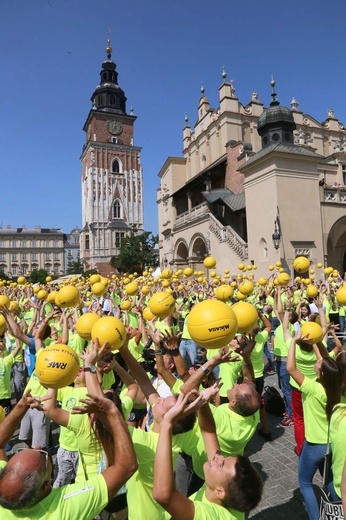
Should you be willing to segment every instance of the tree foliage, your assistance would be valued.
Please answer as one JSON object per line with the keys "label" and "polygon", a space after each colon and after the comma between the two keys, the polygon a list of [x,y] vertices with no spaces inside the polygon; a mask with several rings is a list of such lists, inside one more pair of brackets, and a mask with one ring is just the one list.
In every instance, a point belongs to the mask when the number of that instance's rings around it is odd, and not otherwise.
{"label": "tree foliage", "polygon": [[145,268],[152,267],[156,267],[158,264],[158,253],[156,247],[158,240],[158,236],[154,235],[150,232],[137,233],[136,227],[133,227],[129,236],[125,238],[121,246],[118,256],[111,259],[110,264],[120,272],[126,272],[131,273],[135,272],[142,273]]}
{"label": "tree foliage", "polygon": [[31,272],[30,277],[30,282],[33,283],[46,283],[46,277],[48,276],[48,272],[46,270],[42,269],[36,270],[38,269],[35,269]]}
{"label": "tree foliage", "polygon": [[78,256],[77,260],[73,261],[74,260],[69,261],[67,267],[66,274],[82,274],[84,271],[84,267]]}

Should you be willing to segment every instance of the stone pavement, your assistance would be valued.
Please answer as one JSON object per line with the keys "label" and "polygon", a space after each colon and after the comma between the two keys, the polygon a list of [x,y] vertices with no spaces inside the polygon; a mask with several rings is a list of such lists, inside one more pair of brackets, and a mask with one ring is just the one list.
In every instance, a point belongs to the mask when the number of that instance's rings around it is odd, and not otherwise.
{"label": "stone pavement", "polygon": [[[295,443],[294,438],[294,427],[282,427],[280,418],[268,415],[269,422],[273,438],[272,442],[267,442],[256,433],[247,446],[246,452],[261,474],[264,481],[264,491],[262,500],[257,508],[249,514],[249,518],[256,520],[275,520],[282,519],[289,520],[308,519],[300,492],[297,479],[298,457],[294,452]],[[265,385],[275,386],[278,390],[277,376],[274,374],[265,376]],[[322,483],[319,475],[315,477],[315,482],[319,487]]]}

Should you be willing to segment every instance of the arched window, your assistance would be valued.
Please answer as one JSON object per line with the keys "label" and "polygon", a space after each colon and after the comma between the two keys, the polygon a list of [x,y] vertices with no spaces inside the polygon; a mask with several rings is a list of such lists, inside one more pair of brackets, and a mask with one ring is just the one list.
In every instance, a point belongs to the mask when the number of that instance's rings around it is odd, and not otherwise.
{"label": "arched window", "polygon": [[116,219],[120,219],[121,217],[121,205],[118,199],[114,203],[114,218]]}
{"label": "arched window", "polygon": [[115,105],[115,97],[116,96],[112,95],[110,97],[110,105]]}
{"label": "arched window", "polygon": [[114,160],[112,164],[112,173],[120,173],[120,166],[119,161],[118,159],[114,159]]}
{"label": "arched window", "polygon": [[99,96],[98,97],[98,103],[99,107],[101,105],[103,105],[103,96],[101,95]]}

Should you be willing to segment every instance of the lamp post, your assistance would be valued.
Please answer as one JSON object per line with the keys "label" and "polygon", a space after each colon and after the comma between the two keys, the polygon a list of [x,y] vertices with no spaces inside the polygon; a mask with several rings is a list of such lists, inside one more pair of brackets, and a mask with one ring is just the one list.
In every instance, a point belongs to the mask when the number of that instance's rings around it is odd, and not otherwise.
{"label": "lamp post", "polygon": [[164,257],[163,264],[164,262],[164,267],[167,268],[168,262],[166,255]]}
{"label": "lamp post", "polygon": [[280,247],[281,235],[280,233],[278,219],[276,218],[274,222],[274,232],[272,235],[273,244],[276,251],[278,251],[279,247]]}

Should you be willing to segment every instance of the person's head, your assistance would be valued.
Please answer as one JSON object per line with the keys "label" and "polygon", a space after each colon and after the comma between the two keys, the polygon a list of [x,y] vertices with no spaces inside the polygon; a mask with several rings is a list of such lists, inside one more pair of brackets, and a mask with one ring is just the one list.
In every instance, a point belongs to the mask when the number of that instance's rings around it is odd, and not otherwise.
{"label": "person's head", "polygon": [[296,323],[298,320],[298,315],[296,311],[292,310],[291,310],[289,314],[289,322],[292,324]]}
{"label": "person's head", "polygon": [[9,461],[5,467],[0,473],[0,504],[3,508],[18,511],[27,509],[35,505],[51,492],[51,480],[53,472],[53,464],[50,456],[46,451],[35,449],[24,449],[16,453]]}
{"label": "person's head", "polygon": [[114,353],[110,352],[108,352],[98,361],[97,365],[101,372],[106,374],[110,372],[111,371],[111,367],[110,365],[111,363],[114,359]]}
{"label": "person's head", "polygon": [[229,389],[227,393],[227,397],[229,402],[229,407],[235,412],[244,417],[252,415],[260,408],[261,401],[258,393],[254,384],[248,383],[240,383],[242,384],[235,383],[233,388]]}
{"label": "person's head", "polygon": [[74,385],[77,386],[86,386],[85,374],[84,370],[84,366],[80,366],[79,371],[75,379],[74,380]]}
{"label": "person's head", "polygon": [[310,316],[311,312],[310,307],[307,303],[303,303],[300,308],[301,316],[303,318],[308,318]]}
{"label": "person's head", "polygon": [[331,416],[332,410],[335,404],[339,403],[341,398],[341,376],[339,368],[337,362],[328,356],[323,358],[315,363],[314,368],[317,375],[318,379],[325,389],[327,397],[326,412],[327,417],[329,421]]}
{"label": "person's head", "polygon": [[[50,337],[51,333],[51,329],[50,325],[46,324],[44,328],[43,333],[41,337],[42,341],[43,341],[49,337]],[[38,335],[38,332],[39,328],[41,325],[39,325],[35,327],[34,328],[32,331],[32,335],[35,339]]]}
{"label": "person's head", "polygon": [[[154,419],[157,423],[161,423],[162,419],[163,419],[165,414],[173,407],[177,400],[179,394],[175,394],[165,398],[160,396],[152,407],[152,411]],[[196,413],[192,411],[192,413],[184,417],[175,423],[172,430],[173,435],[181,433],[186,433],[192,429],[196,421]]]}
{"label": "person's head", "polygon": [[259,474],[246,456],[230,457],[223,457],[220,451],[217,451],[213,459],[205,463],[203,468],[207,487],[212,491],[216,502],[228,509],[231,508],[243,512],[247,512],[253,509],[257,506],[261,499],[263,488],[263,482]]}

